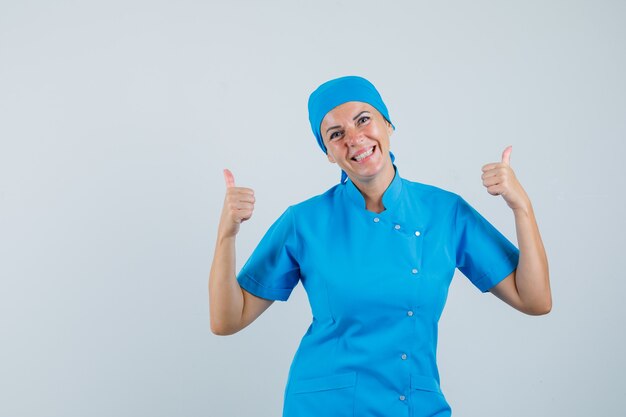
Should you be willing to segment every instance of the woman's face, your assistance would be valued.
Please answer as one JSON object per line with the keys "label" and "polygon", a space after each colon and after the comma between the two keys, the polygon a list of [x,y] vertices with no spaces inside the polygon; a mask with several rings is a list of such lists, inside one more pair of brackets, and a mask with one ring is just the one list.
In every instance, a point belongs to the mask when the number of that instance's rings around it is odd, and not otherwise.
{"label": "woman's face", "polygon": [[332,163],[337,163],[353,181],[368,182],[375,178],[381,173],[389,169],[393,170],[389,153],[389,139],[394,129],[374,107],[366,103],[353,101],[339,105],[326,114],[321,124],[321,132],[323,141],[326,147],[328,160]]}

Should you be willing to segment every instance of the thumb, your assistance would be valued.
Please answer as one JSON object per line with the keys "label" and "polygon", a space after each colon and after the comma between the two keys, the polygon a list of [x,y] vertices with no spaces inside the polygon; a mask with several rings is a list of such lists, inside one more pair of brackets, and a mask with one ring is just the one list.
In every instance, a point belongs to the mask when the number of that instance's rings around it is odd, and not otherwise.
{"label": "thumb", "polygon": [[510,165],[510,155],[512,151],[512,145],[510,145],[503,151],[502,156],[502,163],[507,164],[505,165]]}
{"label": "thumb", "polygon": [[235,182],[234,177],[231,171],[227,169],[224,169],[223,172],[226,185],[227,188],[233,187],[235,186]]}

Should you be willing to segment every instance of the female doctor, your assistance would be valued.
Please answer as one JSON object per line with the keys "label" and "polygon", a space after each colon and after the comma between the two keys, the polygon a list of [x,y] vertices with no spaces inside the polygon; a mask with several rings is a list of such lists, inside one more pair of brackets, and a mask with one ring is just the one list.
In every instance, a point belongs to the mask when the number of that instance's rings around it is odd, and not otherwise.
{"label": "female doctor", "polygon": [[235,240],[241,223],[251,218],[255,202],[253,189],[236,186],[232,172],[223,170],[227,188],[209,282],[210,321],[213,334],[232,335],[251,323],[276,300],[286,301],[294,287],[301,281],[307,293],[314,317],[291,363],[284,398],[283,417],[312,416],[403,416],[416,417],[451,416],[451,410],[442,391],[436,361],[437,327],[456,267],[482,292],[490,292],[520,312],[539,316],[552,310],[547,259],[530,200],[510,166],[511,146],[504,150],[501,161],[482,166],[482,181],[489,194],[502,197],[514,214],[519,250],[458,194],[402,178],[389,147],[394,128],[388,110],[376,88],[365,78],[350,76],[331,80],[318,87],[309,98],[309,120],[318,143],[330,162],[342,168],[342,181],[324,193],[287,208],[266,233],[237,276],[235,261]]}

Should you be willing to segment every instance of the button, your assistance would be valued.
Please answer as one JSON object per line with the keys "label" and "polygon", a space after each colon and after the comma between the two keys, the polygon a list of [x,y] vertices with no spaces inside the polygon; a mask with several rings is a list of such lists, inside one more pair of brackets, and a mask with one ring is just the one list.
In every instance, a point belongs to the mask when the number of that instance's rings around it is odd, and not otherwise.
{"label": "button", "polygon": [[418,273],[418,269],[414,268],[413,267],[412,272],[413,274],[417,274]]}
{"label": "button", "polygon": [[409,317],[413,316],[414,312],[413,314],[413,311],[409,310],[407,313],[407,314]]}
{"label": "button", "polygon": [[400,395],[399,397],[400,401],[403,401],[407,398],[403,395]]}
{"label": "button", "polygon": [[407,355],[403,353],[401,356],[402,360],[406,360],[407,359]]}
{"label": "button", "polygon": [[397,230],[398,230],[402,227],[401,226],[397,224],[393,227]]}
{"label": "button", "polygon": [[420,236],[421,232],[420,234],[420,231],[415,231],[415,236]]}
{"label": "button", "polygon": [[381,220],[377,217],[376,217],[372,220],[376,223],[377,223]]}

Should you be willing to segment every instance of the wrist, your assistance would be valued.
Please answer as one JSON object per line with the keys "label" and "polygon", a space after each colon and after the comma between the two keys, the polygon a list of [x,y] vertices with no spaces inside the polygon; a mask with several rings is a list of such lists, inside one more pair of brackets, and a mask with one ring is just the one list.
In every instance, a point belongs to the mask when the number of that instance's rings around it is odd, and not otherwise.
{"label": "wrist", "polygon": [[529,216],[532,212],[532,206],[529,200],[528,201],[524,203],[512,208],[513,211],[515,216],[521,215],[525,216]]}
{"label": "wrist", "polygon": [[217,240],[218,244],[223,244],[228,243],[231,241],[235,242],[236,238],[237,232],[229,231],[231,232],[225,231],[218,231],[218,233]]}

